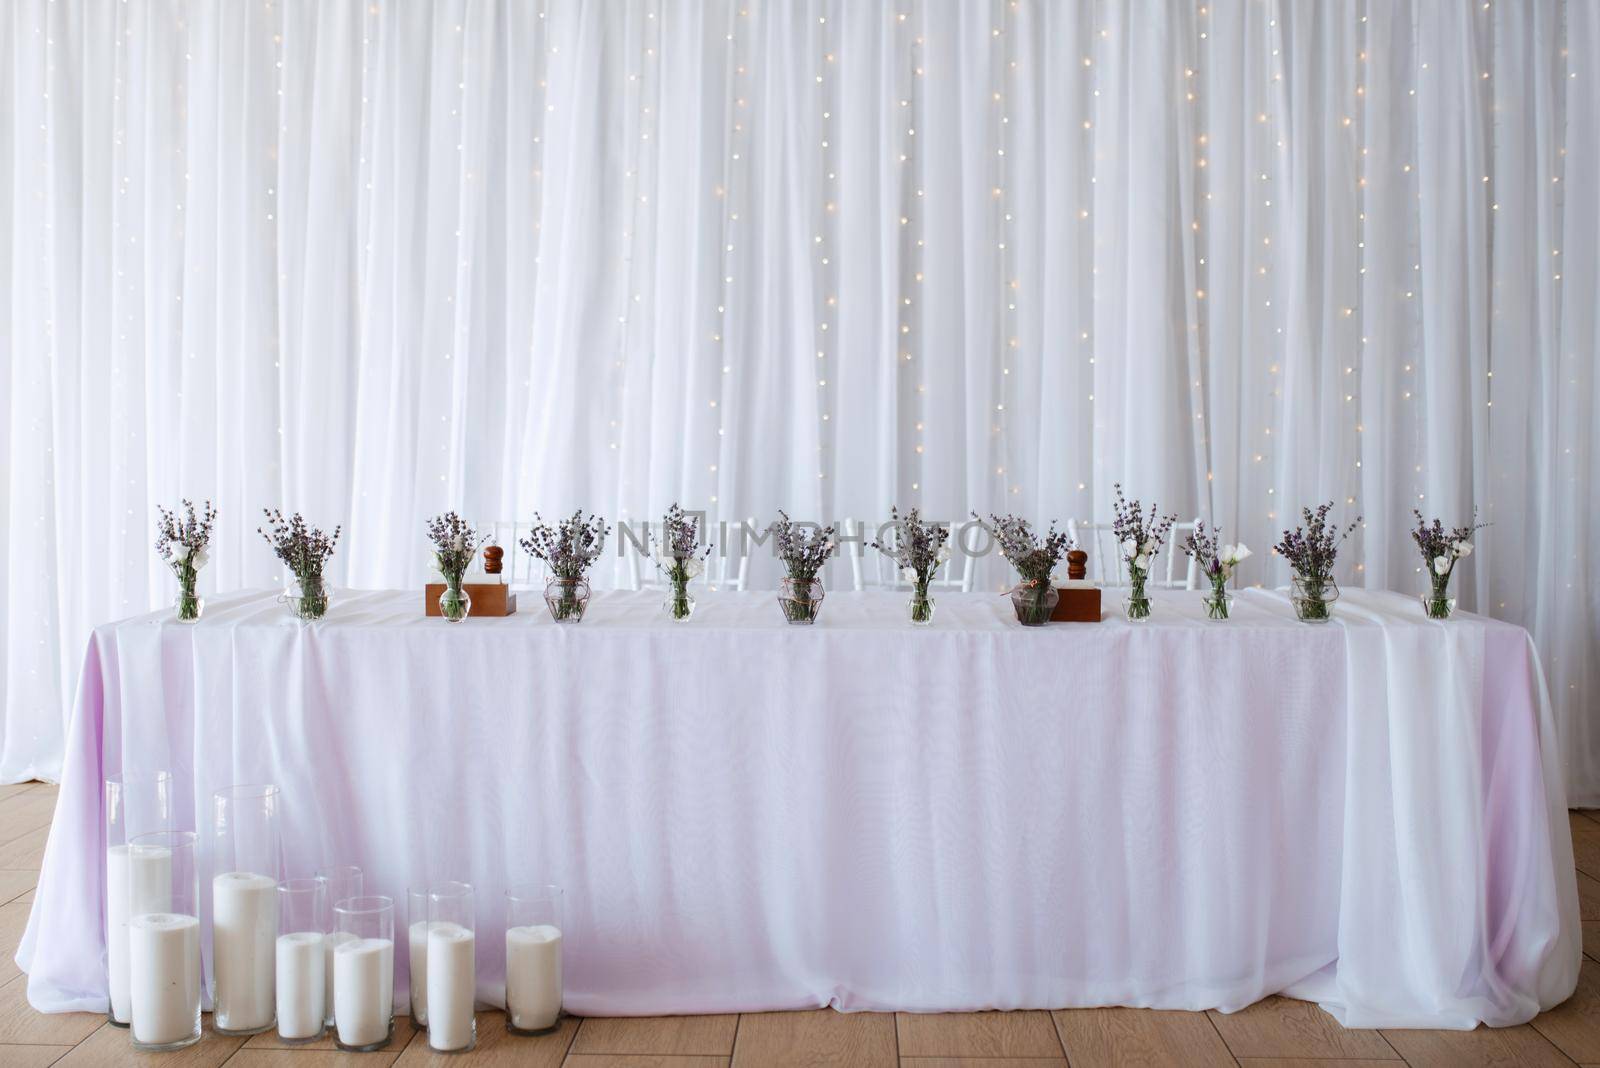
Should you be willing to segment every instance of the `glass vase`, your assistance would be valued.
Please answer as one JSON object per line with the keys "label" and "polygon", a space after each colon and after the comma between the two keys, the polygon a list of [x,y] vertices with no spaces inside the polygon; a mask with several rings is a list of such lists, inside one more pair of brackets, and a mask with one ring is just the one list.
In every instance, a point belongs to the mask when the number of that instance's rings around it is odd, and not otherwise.
{"label": "glass vase", "polygon": [[307,622],[323,619],[331,605],[331,593],[320,572],[296,575],[286,588],[282,599],[296,618]]}
{"label": "glass vase", "polygon": [[1017,620],[1022,626],[1041,626],[1047,624],[1059,599],[1059,593],[1047,582],[1021,583],[1011,591],[1011,598]]}
{"label": "glass vase", "polygon": [[1290,597],[1297,619],[1307,623],[1325,623],[1331,619],[1333,605],[1339,595],[1337,584],[1331,577],[1309,576],[1292,575]]}
{"label": "glass vase", "polygon": [[326,1028],[327,976],[327,953],[331,924],[331,914],[327,896],[329,882],[320,878],[297,878],[278,883],[278,935],[276,943],[276,1008],[278,1037],[287,1044],[309,1043],[323,1037]]}
{"label": "glass vase", "polygon": [[276,890],[280,875],[281,835],[279,824],[281,801],[278,787],[271,784],[229,786],[213,794],[212,897],[212,967],[213,1027],[219,1034],[250,1035],[271,1029],[277,1020],[274,987],[278,910]]}
{"label": "glass vase", "polygon": [[778,601],[787,622],[791,624],[806,625],[815,624],[826,592],[819,580],[784,577],[780,582]]}
{"label": "glass vase", "polygon": [[1146,584],[1148,580],[1148,571],[1130,565],[1128,569],[1129,586],[1128,592],[1124,598],[1124,617],[1130,622],[1142,622],[1151,617],[1151,602],[1146,590]]}
{"label": "glass vase", "polygon": [[553,619],[559,623],[580,623],[583,617],[591,594],[590,586],[584,578],[567,578],[557,577],[549,580],[545,588],[544,598]]}
{"label": "glass vase", "polygon": [[129,868],[151,874],[152,884],[142,888],[131,880],[129,915],[130,1031],[133,1049],[143,1052],[165,1052],[193,1045],[201,1038],[201,953],[199,896],[195,831],[163,831],[137,836],[128,843]]}
{"label": "glass vase", "polygon": [[346,1052],[369,1052],[387,1047],[393,1036],[394,919],[392,898],[384,896],[364,896],[346,899],[334,907],[336,946],[334,953],[335,1001],[335,1045]]}
{"label": "glass vase", "polygon": [[198,572],[186,563],[174,565],[174,572],[178,580],[179,588],[174,604],[176,620],[183,623],[193,623],[199,620],[204,608],[204,602],[197,592]]}
{"label": "glass vase", "polygon": [[1203,602],[1208,620],[1229,620],[1235,603],[1235,597],[1229,594],[1225,580],[1213,585]]}
{"label": "glass vase", "polygon": [[106,842],[106,922],[109,993],[109,1020],[114,1026],[127,1027],[130,1021],[129,917],[135,913],[169,911],[164,904],[171,885],[170,857],[147,850],[136,867],[129,844],[139,836],[172,830],[172,776],[164,770],[146,774],[127,773],[107,776],[104,783],[104,807]]}
{"label": "glass vase", "polygon": [[447,622],[456,623],[463,621],[469,616],[472,602],[470,596],[465,590],[462,575],[444,576],[445,587],[439,598],[441,614]]}
{"label": "glass vase", "polygon": [[669,618],[678,623],[691,619],[697,602],[688,592],[688,585],[703,569],[699,559],[672,558],[666,567],[662,569],[669,586],[669,591],[663,607]]}
{"label": "glass vase", "polygon": [[[355,865],[341,865],[318,870],[314,877],[324,884],[326,900],[330,911],[347,899],[364,896],[365,877],[362,869]],[[328,935],[325,950],[325,1025],[331,1029],[335,1025],[334,1004],[334,952],[340,942],[347,937],[332,929]]]}
{"label": "glass vase", "polygon": [[914,626],[928,626],[932,624],[935,608],[935,602],[929,593],[929,588],[926,582],[913,583],[912,595],[909,604],[909,621]]}
{"label": "glass vase", "polygon": [[428,888],[426,957],[427,1019],[428,1042],[431,1049],[440,1052],[465,1052],[475,1047],[477,1038],[474,1011],[475,989],[475,894],[470,883],[449,882]]}
{"label": "glass vase", "polygon": [[1448,594],[1449,574],[1441,576],[1430,572],[1430,591],[1420,596],[1420,600],[1426,616],[1430,619],[1445,620],[1450,618],[1456,605],[1456,599]]}
{"label": "glass vase", "polygon": [[507,1030],[514,1034],[544,1034],[557,1029],[562,1007],[562,890],[554,885],[530,885],[506,890],[506,981],[505,985]]}

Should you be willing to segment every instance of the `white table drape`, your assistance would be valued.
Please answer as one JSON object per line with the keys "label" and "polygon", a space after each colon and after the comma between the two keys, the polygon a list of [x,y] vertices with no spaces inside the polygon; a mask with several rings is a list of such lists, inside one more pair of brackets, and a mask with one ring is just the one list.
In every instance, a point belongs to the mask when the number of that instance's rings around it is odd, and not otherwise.
{"label": "white table drape", "polygon": [[598,594],[581,626],[556,626],[534,599],[510,620],[424,621],[419,593],[343,593],[326,622],[300,627],[270,593],[222,597],[190,628],[155,615],[97,628],[88,649],[55,825],[19,959],[40,1010],[104,1009],[100,780],[105,771],[170,768],[179,780],[179,820],[204,819],[210,791],[235,782],[276,781],[284,791],[284,860],[290,874],[344,862],[365,867],[369,889],[403,901],[407,886],[459,878],[477,886],[479,999],[493,1005],[503,996],[502,891],[509,882],[553,881],[566,887],[569,1008],[584,1014],[674,1013],[797,1008],[936,1010],[1104,1005],[1238,1009],[1276,991],[1317,999],[1349,1026],[1465,1027],[1523,1022],[1574,990],[1581,947],[1571,849],[1549,703],[1528,637],[1519,627],[1471,616],[1433,624],[1410,597],[1349,591],[1330,626],[1296,624],[1282,594],[1247,591],[1230,623],[1206,623],[1198,594],[1161,594],[1152,622],[1019,628],[998,596],[944,594],[933,628],[909,628],[904,594],[829,594],[817,627],[785,626],[771,595],[706,593],[692,624],[669,624],[654,593]]}
{"label": "white table drape", "polygon": [[151,554],[155,504],[210,496],[223,510],[208,589],[271,585],[282,576],[254,531],[262,506],[282,506],[348,532],[333,569],[340,583],[405,587],[422,581],[422,519],[452,506],[480,523],[586,509],[640,520],[678,500],[721,517],[883,518],[892,503],[948,519],[991,510],[1105,520],[1114,482],[1257,547],[1242,582],[1287,583],[1267,547],[1301,506],[1333,499],[1368,523],[1343,556],[1341,582],[1409,590],[1417,582],[1408,511],[1493,521],[1456,584],[1464,606],[1526,625],[1538,641],[1570,762],[1573,801],[1600,805],[1600,615],[1592,547],[1600,543],[1596,310],[1600,293],[1600,6],[1590,1],[910,0],[377,0],[373,1],[11,0],[0,14],[0,265],[0,781],[57,776],[81,647],[92,625],[170,602],[170,579]]}

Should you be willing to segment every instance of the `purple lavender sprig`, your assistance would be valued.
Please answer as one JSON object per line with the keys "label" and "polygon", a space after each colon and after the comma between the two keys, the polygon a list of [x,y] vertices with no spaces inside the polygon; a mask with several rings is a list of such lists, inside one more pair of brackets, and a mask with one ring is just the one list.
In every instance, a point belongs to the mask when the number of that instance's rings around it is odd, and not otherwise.
{"label": "purple lavender sprig", "polygon": [[795,522],[783,511],[779,510],[780,520],[771,524],[767,530],[774,536],[774,551],[787,570],[788,577],[797,584],[806,585],[814,581],[818,572],[837,548],[836,524],[820,527],[813,523]]}
{"label": "purple lavender sprig", "polygon": [[298,512],[286,520],[280,509],[262,509],[269,529],[257,528],[278,558],[306,586],[320,586],[321,574],[324,564],[334,553],[342,528],[337,525],[331,536],[307,524]]}
{"label": "purple lavender sprig", "polygon": [[182,499],[180,512],[170,511],[161,506],[157,506],[160,517],[155,548],[159,556],[177,571],[187,566],[196,571],[204,565],[214,522],[217,514],[210,501],[206,500],[198,514],[191,500]]}
{"label": "purple lavender sprig", "polygon": [[1125,498],[1121,486],[1118,482],[1114,487],[1115,492],[1113,526],[1113,533],[1123,558],[1132,570],[1137,570],[1141,578],[1148,573],[1155,557],[1161,550],[1176,519],[1176,515],[1159,515],[1157,506],[1153,502],[1146,513],[1138,499],[1130,501]]}
{"label": "purple lavender sprig", "polygon": [[426,529],[433,546],[433,554],[438,571],[449,582],[458,586],[476,556],[478,548],[485,539],[485,535],[476,531],[453,510],[429,519]]}
{"label": "purple lavender sprig", "polygon": [[663,518],[659,536],[653,531],[647,532],[646,555],[653,555],[660,561],[675,561],[681,564],[708,556],[713,546],[708,542],[701,542],[702,524],[699,516],[684,511],[678,503],[673,503]]}
{"label": "purple lavender sprig", "polygon": [[1474,508],[1473,523],[1451,529],[1444,528],[1440,519],[1435,518],[1429,523],[1416,508],[1412,510],[1418,524],[1411,534],[1420,551],[1426,568],[1431,575],[1442,576],[1447,580],[1457,561],[1473,552],[1472,538],[1475,532],[1488,524],[1476,522],[1477,512]]}
{"label": "purple lavender sprig", "polygon": [[593,562],[602,554],[610,528],[598,515],[586,516],[580,509],[570,517],[553,526],[544,522],[540,513],[535,513],[534,524],[528,537],[520,540],[519,544],[529,555],[544,562],[556,578],[568,580],[582,579]]}
{"label": "purple lavender sprig", "polygon": [[1291,530],[1284,529],[1282,539],[1273,547],[1275,552],[1286,560],[1301,579],[1319,587],[1331,580],[1339,545],[1361,524],[1362,518],[1359,514],[1352,522],[1343,528],[1328,523],[1328,517],[1334,503],[1329,502],[1314,509],[1302,508],[1303,524]]}
{"label": "purple lavender sprig", "polygon": [[875,540],[869,543],[872,548],[892,558],[905,577],[924,592],[939,568],[951,555],[946,543],[950,535],[948,527],[935,523],[923,521],[918,508],[913,508],[903,515],[895,507],[891,507],[891,524],[895,535],[889,540]]}
{"label": "purple lavender sprig", "polygon": [[999,516],[991,514],[989,523],[985,523],[976,513],[972,513],[975,520],[995,538],[1005,559],[1016,569],[1025,586],[1042,589],[1051,586],[1050,577],[1062,556],[1074,544],[1065,532],[1058,531],[1053,522],[1042,540],[1035,532],[1027,520],[1013,515]]}

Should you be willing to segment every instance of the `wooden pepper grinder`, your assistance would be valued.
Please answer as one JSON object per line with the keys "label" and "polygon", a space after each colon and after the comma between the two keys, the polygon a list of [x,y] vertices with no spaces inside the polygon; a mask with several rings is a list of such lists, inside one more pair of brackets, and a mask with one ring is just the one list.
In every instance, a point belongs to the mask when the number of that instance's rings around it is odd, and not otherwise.
{"label": "wooden pepper grinder", "polygon": [[498,577],[502,574],[502,564],[504,552],[503,548],[497,545],[489,544],[484,547],[482,551],[485,574],[496,576],[498,582],[504,580]]}
{"label": "wooden pepper grinder", "polygon": [[1086,569],[1087,553],[1083,550],[1074,548],[1067,552],[1066,557],[1068,568],[1067,572],[1069,580],[1080,581],[1086,579]]}

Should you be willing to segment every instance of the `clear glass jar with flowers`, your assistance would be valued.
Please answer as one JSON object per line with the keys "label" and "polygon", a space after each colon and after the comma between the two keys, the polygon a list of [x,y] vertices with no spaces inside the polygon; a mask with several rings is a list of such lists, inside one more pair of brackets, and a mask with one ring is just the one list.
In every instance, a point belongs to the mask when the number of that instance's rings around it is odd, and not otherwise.
{"label": "clear glass jar with flowers", "polygon": [[331,535],[308,525],[298,512],[286,520],[279,509],[263,509],[269,529],[257,528],[278,558],[289,570],[291,579],[281,599],[301,622],[323,619],[331,604],[331,594],[323,574],[325,564],[333,555],[343,526],[337,526]]}
{"label": "clear glass jar with flowers", "polygon": [[1120,482],[1115,487],[1113,533],[1129,583],[1129,591],[1124,603],[1126,619],[1133,622],[1145,621],[1151,614],[1151,604],[1145,587],[1155,558],[1159,554],[1176,519],[1175,515],[1160,516],[1154,502],[1146,514],[1139,500],[1126,501]]}
{"label": "clear glass jar with flowers", "polygon": [[1048,623],[1059,598],[1050,578],[1062,556],[1073,545],[1068,535],[1057,530],[1053,522],[1043,539],[1037,535],[1027,520],[1013,515],[999,516],[991,514],[989,523],[985,523],[973,512],[973,518],[995,538],[1003,556],[1017,571],[1020,581],[1009,593],[1017,620],[1022,626],[1040,626]]}
{"label": "clear glass jar with flowers", "polygon": [[464,579],[484,538],[456,513],[452,511],[431,518],[426,525],[431,544],[432,567],[442,577],[445,588],[439,600],[441,614],[447,622],[456,623],[467,619],[471,609],[471,598],[464,588]]}
{"label": "clear glass jar with flowers", "polygon": [[837,549],[836,526],[793,521],[780,509],[780,519],[767,528],[774,538],[774,549],[787,574],[780,582],[778,601],[786,619],[790,624],[809,625],[816,621],[825,593],[817,574]]}
{"label": "clear glass jar with flowers", "polygon": [[711,543],[702,541],[702,517],[684,511],[679,504],[673,503],[663,518],[659,536],[652,531],[648,535],[649,553],[655,557],[659,569],[668,583],[669,593],[663,606],[669,618],[676,622],[685,622],[691,618],[697,603],[688,591],[689,583],[703,572],[705,559],[711,551]]}
{"label": "clear glass jar with flowers", "polygon": [[1203,522],[1197,522],[1195,531],[1191,533],[1182,545],[1183,552],[1195,560],[1212,588],[1203,601],[1209,620],[1226,620],[1230,618],[1235,598],[1228,592],[1227,586],[1239,563],[1254,554],[1243,544],[1220,544],[1220,528],[1207,529]]}
{"label": "clear glass jar with flowers", "polygon": [[1473,552],[1472,536],[1486,524],[1476,523],[1476,509],[1471,524],[1451,529],[1444,528],[1440,519],[1426,520],[1416,508],[1412,510],[1418,524],[1411,534],[1421,553],[1429,582],[1429,590],[1419,597],[1428,619],[1444,620],[1452,616],[1457,600],[1449,594],[1449,583],[1457,563]]}
{"label": "clear glass jar with flowers", "polygon": [[520,540],[521,547],[532,557],[543,562],[551,573],[543,597],[553,618],[557,623],[577,623],[582,621],[591,593],[586,576],[588,569],[602,553],[610,528],[600,516],[586,516],[581,510],[556,525],[546,524],[537,512],[528,537]]}
{"label": "clear glass jar with flowers", "polygon": [[947,526],[921,520],[919,509],[913,508],[903,515],[891,506],[891,520],[892,538],[870,542],[871,547],[893,559],[902,576],[913,587],[908,616],[912,625],[926,626],[932,623],[935,605],[929,591],[939,567],[950,559],[951,552],[947,543],[950,533]]}
{"label": "clear glass jar with flowers", "polygon": [[1332,617],[1332,606],[1340,594],[1333,573],[1339,545],[1361,524],[1360,516],[1343,528],[1327,523],[1333,504],[1329,502],[1314,509],[1302,508],[1303,525],[1283,532],[1283,538],[1273,549],[1288,562],[1293,572],[1290,598],[1298,620],[1309,623],[1325,623]]}
{"label": "clear glass jar with flowers", "polygon": [[175,613],[178,622],[189,623],[199,621],[205,603],[197,594],[198,573],[208,561],[208,547],[216,513],[208,499],[198,513],[190,500],[184,498],[181,502],[181,513],[172,512],[159,505],[158,537],[155,546],[158,555],[168,564],[178,581],[179,591],[175,603]]}

